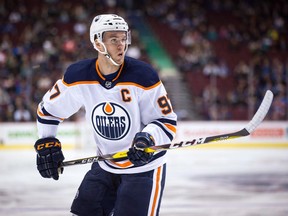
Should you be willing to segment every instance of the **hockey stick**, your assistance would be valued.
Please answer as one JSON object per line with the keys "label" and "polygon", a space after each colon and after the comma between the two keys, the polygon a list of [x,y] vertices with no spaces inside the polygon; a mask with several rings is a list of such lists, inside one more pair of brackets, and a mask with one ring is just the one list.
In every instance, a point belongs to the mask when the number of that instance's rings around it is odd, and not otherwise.
{"label": "hockey stick", "polygon": [[[182,141],[175,143],[166,144],[145,148],[144,151],[150,153],[163,150],[175,149],[185,147],[208,143],[219,141],[244,137],[250,135],[259,125],[263,120],[268,112],[273,100],[273,93],[269,90],[267,90],[263,100],[260,105],[260,106],[250,122],[242,129],[236,132],[200,138],[196,138],[188,141]],[[112,154],[110,154],[95,156],[79,159],[69,161],[65,161],[62,163],[62,167],[70,166],[73,165],[90,163],[100,161],[115,159],[123,158],[127,158],[127,149],[126,151],[122,151]]]}

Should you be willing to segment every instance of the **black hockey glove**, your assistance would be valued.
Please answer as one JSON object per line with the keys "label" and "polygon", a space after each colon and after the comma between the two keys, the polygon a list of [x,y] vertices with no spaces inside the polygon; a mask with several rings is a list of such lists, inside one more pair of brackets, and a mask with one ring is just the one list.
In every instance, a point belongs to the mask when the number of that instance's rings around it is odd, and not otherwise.
{"label": "black hockey glove", "polygon": [[[48,137],[46,138],[38,139],[35,144],[34,147],[37,153],[37,168],[43,178],[50,178],[52,177],[55,181],[59,179],[59,174],[58,169],[63,161],[64,157],[61,149],[61,145],[60,141],[56,138],[52,137]],[[61,168],[60,172],[62,173],[63,172],[63,168]]]}
{"label": "black hockey glove", "polygon": [[135,135],[132,146],[129,150],[127,154],[129,160],[136,166],[141,166],[147,164],[152,158],[154,153],[148,153],[144,151],[145,148],[156,145],[155,144],[153,138],[149,133],[145,132],[139,132]]}

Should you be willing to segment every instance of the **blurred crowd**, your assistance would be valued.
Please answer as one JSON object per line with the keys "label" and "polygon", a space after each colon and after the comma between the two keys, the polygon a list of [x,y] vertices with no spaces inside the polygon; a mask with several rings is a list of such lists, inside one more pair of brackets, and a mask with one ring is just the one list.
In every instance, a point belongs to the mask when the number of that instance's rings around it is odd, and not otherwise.
{"label": "blurred crowd", "polygon": [[[62,78],[64,72],[68,65],[77,60],[96,57],[97,53],[93,48],[89,39],[89,31],[90,23],[94,16],[103,13],[117,13],[125,18],[125,12],[122,4],[127,5],[126,1],[104,1],[85,0],[81,1],[59,0],[45,0],[41,1],[35,0],[24,1],[20,0],[6,0],[0,2],[0,34],[0,103],[0,122],[7,121],[34,121],[36,117],[36,110],[38,104],[47,90],[52,87],[55,81]],[[132,31],[132,38],[133,44],[126,55],[141,59],[145,58],[144,49],[140,42],[136,31]],[[78,115],[71,117],[71,120],[75,120]]]}
{"label": "blurred crowd", "polygon": [[[180,71],[186,74],[201,70],[204,76],[232,77],[235,84],[234,89],[229,91],[224,94],[209,82],[203,89],[200,101],[198,105],[205,119],[221,120],[232,119],[228,109],[215,109],[211,102],[212,98],[221,108],[223,104],[248,106],[247,101],[251,102],[253,107],[257,107],[266,89],[271,89],[276,95],[271,113],[269,118],[275,120],[288,120],[288,77],[288,39],[287,35],[288,5],[285,0],[273,1],[260,1],[206,0],[186,1],[168,0],[148,1],[114,0],[86,0],[80,1],[58,0],[32,0],[28,1],[14,0],[2,0],[0,5],[0,121],[34,121],[36,108],[44,94],[53,84],[56,80],[62,77],[65,70],[69,64],[80,59],[96,57],[96,53],[89,40],[89,30],[90,22],[95,15],[102,13],[116,13],[128,19],[126,11],[142,10],[144,15],[154,16],[169,26],[181,36],[180,45],[174,59]],[[223,58],[219,57],[213,45],[218,41],[225,41],[231,52],[241,48],[246,47],[249,54],[247,59],[239,59],[233,66]],[[137,58],[147,60],[144,47],[141,43],[139,36],[132,26],[132,45],[129,49],[127,55]],[[223,13],[242,21],[227,25],[218,25],[212,22],[210,11],[214,13]]]}
{"label": "blurred crowd", "polygon": [[[268,118],[272,120],[288,120],[288,4],[286,0],[273,1],[265,0],[261,1],[251,0],[208,0],[204,1],[198,0],[190,1],[164,0],[154,1],[150,0],[150,6],[148,10],[148,14],[155,17],[170,28],[172,33],[176,31],[175,40],[179,35],[180,41],[179,47],[172,54],[179,69],[183,72],[184,76],[193,76],[200,71],[204,77],[208,77],[207,82],[203,85],[200,96],[192,90],[195,99],[199,98],[196,103],[199,111],[205,119],[218,120],[232,119],[236,117],[240,119],[251,117],[258,107],[267,89],[271,90],[276,95]],[[240,116],[249,110],[249,116]],[[240,113],[235,109],[247,110]],[[230,81],[231,88],[227,87]],[[225,84],[224,80],[228,80]]]}

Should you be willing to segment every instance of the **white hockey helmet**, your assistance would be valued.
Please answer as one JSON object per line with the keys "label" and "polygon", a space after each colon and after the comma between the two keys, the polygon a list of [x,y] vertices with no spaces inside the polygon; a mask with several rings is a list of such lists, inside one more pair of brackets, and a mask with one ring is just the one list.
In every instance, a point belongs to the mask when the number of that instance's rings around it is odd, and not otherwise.
{"label": "white hockey helmet", "polygon": [[94,17],[94,18],[91,24],[90,29],[90,40],[93,45],[94,45],[96,37],[101,43],[103,38],[103,33],[107,31],[125,31],[127,34],[127,41],[128,45],[130,43],[130,39],[128,39],[129,35],[129,29],[128,25],[125,20],[121,17],[117,15],[113,14],[104,14]]}

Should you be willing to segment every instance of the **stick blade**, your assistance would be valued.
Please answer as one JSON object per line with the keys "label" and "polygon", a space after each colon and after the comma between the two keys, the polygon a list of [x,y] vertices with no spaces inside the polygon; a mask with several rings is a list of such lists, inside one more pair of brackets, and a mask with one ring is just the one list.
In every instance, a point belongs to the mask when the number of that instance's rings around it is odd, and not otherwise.
{"label": "stick blade", "polygon": [[255,130],[264,119],[268,112],[273,100],[274,95],[273,95],[272,91],[268,90],[267,90],[264,97],[263,101],[262,101],[260,106],[255,114],[252,119],[245,128],[249,133],[250,134]]}

